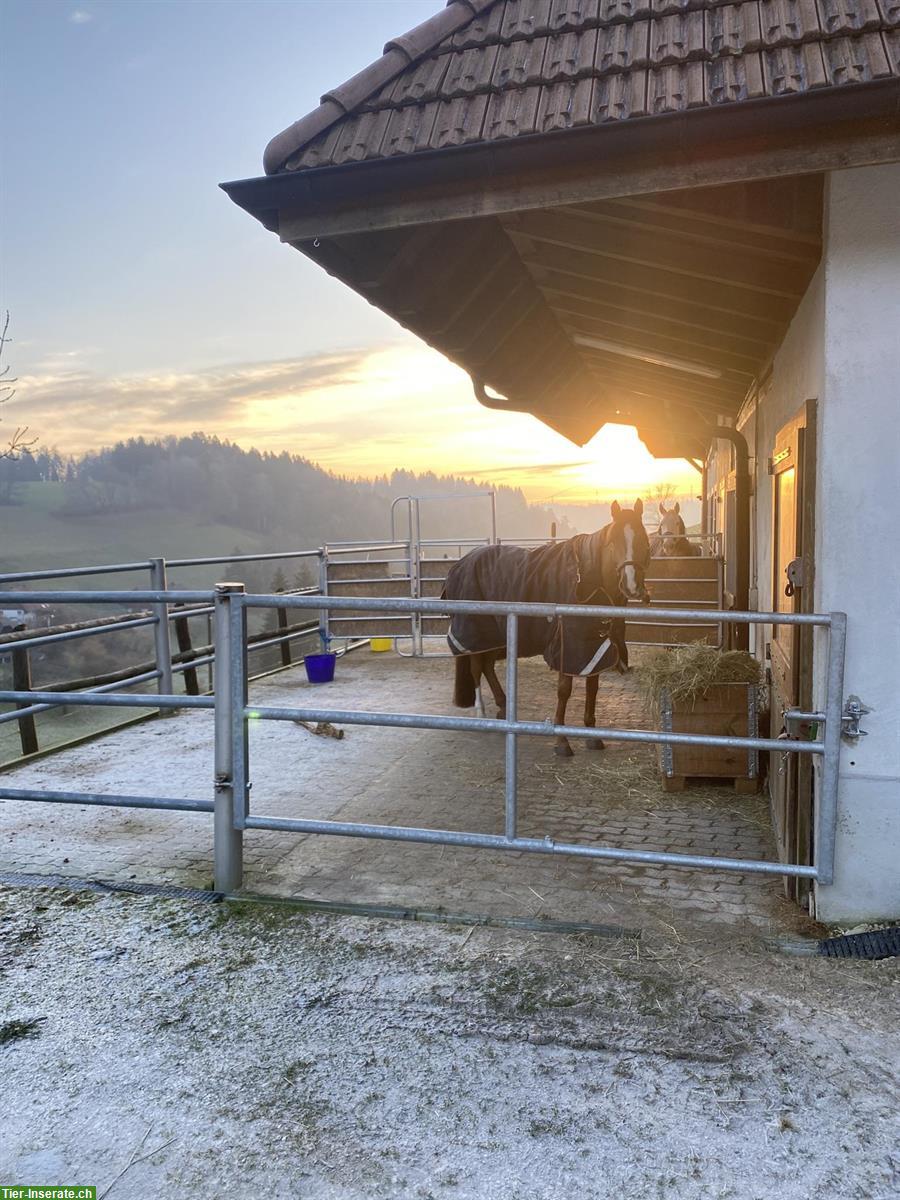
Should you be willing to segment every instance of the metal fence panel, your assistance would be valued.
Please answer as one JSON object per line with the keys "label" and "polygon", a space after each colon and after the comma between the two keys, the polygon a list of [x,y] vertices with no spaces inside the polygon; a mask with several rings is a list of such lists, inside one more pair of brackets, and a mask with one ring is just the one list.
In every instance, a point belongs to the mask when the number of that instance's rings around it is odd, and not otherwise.
{"label": "metal fence panel", "polygon": [[[215,611],[214,655],[217,666],[216,697],[124,693],[0,691],[0,701],[118,707],[215,708],[215,799],[206,803],[149,796],[98,796],[91,793],[14,789],[0,785],[0,796],[8,799],[146,807],[214,813],[216,887],[233,892],[241,885],[243,830],[266,829],[548,853],[680,867],[803,876],[827,885],[833,881],[846,617],[843,613],[815,614],[738,613],[710,608],[673,610],[647,607],[643,615],[684,623],[781,624],[814,626],[828,639],[825,712],[808,714],[824,725],[824,737],[811,741],[673,733],[668,731],[569,726],[519,720],[517,710],[518,676],[518,621],[522,616],[628,617],[632,608],[452,601],[410,596],[386,597],[243,593],[243,585],[221,585],[215,592],[171,591],[164,586],[140,592],[10,592],[3,595],[8,602],[77,603],[213,604]],[[595,846],[519,837],[517,830],[519,736],[601,738],[612,741],[673,745],[683,744],[795,753],[820,757],[823,764],[818,792],[814,866]],[[296,707],[248,706],[247,610],[266,607],[334,612],[393,613],[409,619],[440,613],[489,613],[507,617],[507,712],[504,719]],[[505,738],[505,773],[502,835],[385,826],[374,823],[295,820],[250,812],[250,769],[247,727],[248,719],[317,720],[386,727],[503,734]],[[168,613],[159,607],[158,628],[168,630]]]}

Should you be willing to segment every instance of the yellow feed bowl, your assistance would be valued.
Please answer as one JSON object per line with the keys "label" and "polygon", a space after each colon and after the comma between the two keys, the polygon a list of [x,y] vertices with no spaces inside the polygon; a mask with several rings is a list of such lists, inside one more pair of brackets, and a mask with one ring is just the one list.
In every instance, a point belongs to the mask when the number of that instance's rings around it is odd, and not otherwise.
{"label": "yellow feed bowl", "polygon": [[370,648],[372,652],[384,652],[391,651],[393,647],[393,638],[372,638],[370,641]]}

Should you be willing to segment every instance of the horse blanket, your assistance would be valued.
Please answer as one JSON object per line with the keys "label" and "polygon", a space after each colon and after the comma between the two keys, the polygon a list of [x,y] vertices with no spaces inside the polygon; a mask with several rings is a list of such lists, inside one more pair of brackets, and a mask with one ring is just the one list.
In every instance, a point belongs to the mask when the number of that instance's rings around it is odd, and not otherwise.
{"label": "horse blanket", "polygon": [[[520,547],[491,545],[473,549],[450,568],[442,595],[444,599],[535,603],[608,605],[614,603],[593,576],[583,577],[578,554],[589,536],[580,536],[528,550]],[[549,667],[569,675],[593,675],[616,666],[624,652],[624,622],[595,617],[520,617],[518,625],[518,657],[543,656]],[[457,613],[453,615],[447,641],[454,656],[506,649],[506,618],[502,616]]]}

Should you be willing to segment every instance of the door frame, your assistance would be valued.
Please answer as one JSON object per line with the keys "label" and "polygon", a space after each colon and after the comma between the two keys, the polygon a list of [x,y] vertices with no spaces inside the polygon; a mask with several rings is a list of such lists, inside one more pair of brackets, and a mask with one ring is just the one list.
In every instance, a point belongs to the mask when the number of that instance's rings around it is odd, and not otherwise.
{"label": "door frame", "polygon": [[[814,612],[817,413],[817,400],[807,400],[775,435],[768,473],[773,477],[772,491],[770,595],[773,611],[777,611],[785,584],[784,567],[776,550],[779,544],[779,515],[776,493],[778,475],[793,467],[795,471],[796,504],[794,542],[803,569],[803,583],[796,588],[790,612]],[[805,864],[813,862],[814,784],[812,765],[804,755],[784,756],[785,769],[790,772],[781,812],[773,789],[771,772],[769,790],[773,808],[773,822],[780,858]],[[813,711],[813,629],[797,626],[778,632],[773,628],[770,646],[770,701],[776,698],[776,672],[780,683],[789,683],[791,699],[801,711]],[[785,883],[788,896],[800,904],[807,904],[810,890],[807,880],[789,879]],[[772,705],[771,719],[773,733],[781,728],[782,718]],[[786,656],[790,671],[790,681],[781,676]],[[790,636],[790,650],[785,653],[784,633]],[[804,736],[808,731],[792,729],[792,735]],[[780,769],[773,760],[772,770]]]}

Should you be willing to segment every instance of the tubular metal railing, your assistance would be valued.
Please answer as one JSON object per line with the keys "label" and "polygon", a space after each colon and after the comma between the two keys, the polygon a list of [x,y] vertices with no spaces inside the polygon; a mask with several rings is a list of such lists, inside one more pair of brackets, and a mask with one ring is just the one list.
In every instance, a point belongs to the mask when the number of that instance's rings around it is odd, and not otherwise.
{"label": "tubular metal railing", "polygon": [[[644,609],[647,617],[691,623],[713,620],[744,625],[807,625],[827,636],[825,703],[816,715],[825,733],[807,741],[596,727],[590,728],[520,720],[517,713],[518,667],[516,652],[519,620],[524,617],[627,618],[631,610],[617,607],[433,600],[426,599],[244,594],[243,585],[221,584],[214,592],[184,591],[9,593],[8,600],[54,603],[143,603],[159,606],[175,603],[214,606],[217,676],[215,697],[188,696],[0,691],[0,702],[139,707],[214,709],[215,717],[214,799],[210,801],[10,788],[0,778],[0,798],[53,802],[214,812],[216,890],[238,891],[243,881],[242,843],[245,830],[262,829],[585,857],[641,864],[805,877],[827,886],[833,882],[846,621],[845,614],[736,613],[731,611]],[[518,831],[518,740],[521,736],[599,738],[627,743],[704,746],[818,756],[822,764],[817,791],[814,865],[637,850],[521,836]],[[349,609],[424,615],[470,613],[505,617],[508,648],[506,672],[507,712],[506,719],[333,709],[316,706],[289,707],[248,704],[247,611],[280,606],[304,611]],[[505,735],[504,833],[492,834],[340,821],[296,819],[250,812],[249,720],[310,721],[397,728]]]}
{"label": "tubular metal railing", "polygon": [[[0,726],[18,722],[21,753],[27,755],[42,749],[34,717],[58,709],[60,704],[38,703],[31,681],[31,653],[73,641],[148,627],[153,629],[153,662],[137,664],[124,671],[97,672],[92,679],[44,686],[57,697],[66,692],[106,693],[111,689],[136,688],[158,679],[160,694],[175,694],[174,677],[183,675],[187,694],[199,695],[198,668],[208,667],[207,690],[213,690],[212,672],[215,659],[211,619],[215,606],[210,603],[170,609],[167,603],[154,603],[149,612],[126,612],[114,617],[82,622],[76,625],[38,631],[22,627],[0,634],[0,663],[7,656],[12,664],[13,687],[31,694],[32,702],[19,702],[15,710],[0,714]],[[17,584],[108,575],[148,574],[152,591],[166,591],[168,571],[175,568],[312,559],[320,559],[321,549],[178,559],[151,558],[140,561],[0,574],[0,604],[38,604],[37,592],[17,593],[9,589]],[[247,648],[252,652],[281,647],[281,663],[270,670],[279,670],[293,664],[292,643],[317,635],[317,625],[289,629],[283,607],[277,606],[279,629],[270,636],[253,635]],[[194,646],[189,621],[206,617],[206,644]],[[123,593],[123,604],[131,609],[137,601],[138,591]],[[291,589],[287,594],[318,595],[318,587]],[[98,592],[84,592],[83,602],[100,603]],[[179,649],[173,653],[170,634],[174,625]],[[160,708],[152,703],[144,702],[133,707]],[[205,593],[211,602],[212,592]]]}

